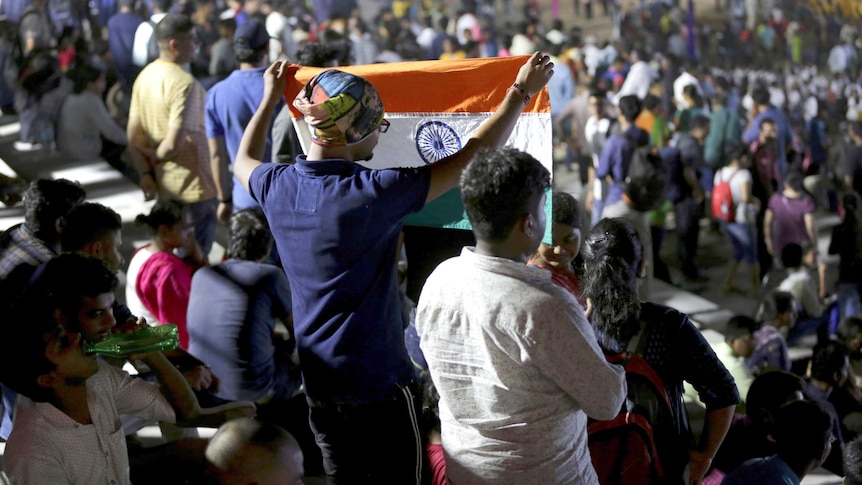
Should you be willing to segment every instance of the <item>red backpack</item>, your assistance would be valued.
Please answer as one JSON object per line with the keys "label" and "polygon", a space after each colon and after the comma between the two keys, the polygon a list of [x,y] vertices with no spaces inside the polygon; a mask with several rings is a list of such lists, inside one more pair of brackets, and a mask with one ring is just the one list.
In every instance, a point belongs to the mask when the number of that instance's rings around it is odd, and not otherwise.
{"label": "red backpack", "polygon": [[730,182],[739,171],[737,168],[726,181],[719,176],[719,183],[714,186],[711,197],[712,213],[713,217],[721,221],[733,222],[735,218],[735,206],[730,186]]}
{"label": "red backpack", "polygon": [[587,428],[589,448],[593,466],[601,485],[640,485],[673,482],[668,474],[674,475],[674,462],[679,457],[662,455],[678,448],[679,434],[671,399],[661,379],[649,363],[642,357],[645,347],[644,326],[643,322],[641,330],[631,341],[626,351],[605,356],[609,362],[622,365],[625,369],[627,385],[627,397],[618,415],[609,421],[590,420]]}

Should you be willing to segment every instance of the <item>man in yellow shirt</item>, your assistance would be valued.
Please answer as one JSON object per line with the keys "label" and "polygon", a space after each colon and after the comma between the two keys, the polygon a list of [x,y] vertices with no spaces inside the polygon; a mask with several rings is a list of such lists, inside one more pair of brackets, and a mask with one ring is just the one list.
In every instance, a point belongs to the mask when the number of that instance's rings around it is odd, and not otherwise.
{"label": "man in yellow shirt", "polygon": [[168,14],[156,27],[155,33],[159,49],[159,58],[147,65],[141,72],[133,85],[127,134],[135,167],[141,178],[140,182],[146,201],[158,197],[182,201],[191,207],[196,238],[206,254],[211,248],[215,232],[218,201],[211,167],[204,122],[205,90],[184,67],[192,60],[200,43],[194,31],[194,26],[188,15]]}

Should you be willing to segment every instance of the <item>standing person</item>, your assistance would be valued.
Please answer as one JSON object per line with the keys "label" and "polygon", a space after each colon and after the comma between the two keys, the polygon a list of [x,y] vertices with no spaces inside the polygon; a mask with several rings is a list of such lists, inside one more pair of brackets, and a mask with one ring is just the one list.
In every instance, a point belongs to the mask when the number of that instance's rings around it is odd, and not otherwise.
{"label": "standing person", "polygon": [[[644,359],[662,380],[670,396],[679,433],[679,439],[673,449],[658,450],[659,456],[667,457],[662,463],[670,483],[682,483],[688,467],[689,484],[700,483],[727,431],[739,396],[733,379],[702,335],[685,314],[665,306],[641,300],[638,283],[645,273],[644,251],[635,228],[624,218],[604,219],[592,229],[585,247],[585,266],[583,295],[587,300],[587,312],[600,345],[605,352],[616,353],[627,349],[630,340],[640,333],[642,338],[647,339]],[[684,381],[691,384],[706,407],[706,417],[700,441],[694,444],[682,399]]]}
{"label": "standing person", "polygon": [[151,37],[156,35],[157,26],[160,21],[166,17],[173,4],[173,0],[154,0],[148,4],[152,10],[150,17],[142,21],[136,28],[132,48],[132,63],[140,69],[141,69],[154,59],[149,58],[152,54],[150,46]]}
{"label": "standing person", "polygon": [[697,115],[690,121],[690,131],[680,133],[677,145],[685,181],[689,187],[692,196],[674,205],[674,209],[677,227],[678,253],[685,284],[693,288],[705,282],[706,278],[699,270],[695,262],[700,232],[700,220],[704,214],[704,205],[713,182],[711,172],[704,173],[707,169],[704,162],[704,142],[710,131],[710,119],[705,115]]}
{"label": "standing person", "polygon": [[146,200],[153,200],[156,196],[181,201],[189,205],[194,223],[195,237],[206,255],[210,252],[216,228],[216,213],[218,204],[204,125],[205,90],[182,66],[191,60],[199,44],[192,21],[186,15],[168,14],[156,27],[160,57],[142,70],[134,84],[127,133],[134,165],[140,176],[140,183]]}
{"label": "standing person", "polygon": [[730,162],[728,155],[732,153],[731,149],[741,144],[742,123],[737,112],[728,108],[728,97],[726,92],[718,92],[712,98],[712,111],[710,115],[710,130],[704,142],[704,161],[707,167],[714,173]]}
{"label": "standing person", "polygon": [[729,186],[733,203],[731,207],[733,219],[722,226],[733,248],[733,256],[724,279],[723,291],[727,293],[739,290],[733,284],[740,261],[748,266],[750,271],[750,289],[755,292],[759,290],[761,281],[757,252],[757,238],[756,215],[759,210],[760,201],[752,197],[752,176],[750,170],[750,155],[747,148],[741,147],[732,152],[730,163],[716,172],[714,182],[715,187],[725,181]]}
{"label": "standing person", "polygon": [[459,188],[477,241],[476,248],[465,247],[459,257],[442,262],[427,280],[418,304],[416,323],[422,350],[439,396],[439,410],[447,477],[454,483],[544,483],[596,484],[597,479],[589,457],[586,432],[587,416],[604,421],[616,415],[624,401],[626,388],[623,369],[607,362],[593,336],[582,309],[572,293],[556,284],[549,273],[524,264],[540,244],[545,229],[544,194],[549,187],[549,174],[534,157],[513,149],[479,152],[463,172]]}
{"label": "standing person", "polygon": [[[215,179],[219,202],[217,213],[219,221],[227,223],[232,212],[259,206],[233,174],[231,168],[235,159],[243,132],[259,103],[263,92],[263,75],[268,63],[269,37],[263,24],[253,19],[240,26],[233,37],[233,50],[239,63],[239,69],[234,71],[224,80],[215,84],[207,93],[205,121],[212,171]],[[272,141],[269,133],[265,141],[264,162],[272,160]]]}
{"label": "standing person", "polygon": [[773,120],[776,131],[776,138],[778,144],[777,167],[778,181],[781,181],[787,172],[787,148],[792,142],[793,134],[789,120],[783,111],[771,104],[769,90],[763,86],[758,86],[752,91],[751,96],[753,106],[749,114],[749,122],[742,136],[745,143],[750,144],[758,140],[763,120]]}
{"label": "standing person", "polygon": [[600,156],[607,140],[610,136],[611,127],[614,122],[606,114],[606,95],[601,91],[590,91],[588,99],[589,116],[584,129],[584,144],[591,160],[587,168],[587,178],[584,187],[585,196],[584,201],[585,210],[590,211],[590,227],[594,226],[601,218],[608,190],[608,183],[606,179],[595,175],[600,163]]}
{"label": "standing person", "polygon": [[621,134],[610,137],[602,149],[599,164],[595,174],[595,178],[608,180],[608,188],[601,217],[624,217],[636,228],[644,248],[645,265],[645,276],[641,284],[641,291],[645,297],[650,294],[654,272],[651,233],[647,213],[636,210],[624,196],[625,182],[629,166],[635,150],[650,143],[650,135],[634,124],[642,109],[642,102],[634,95],[620,97],[618,119]]}
{"label": "standing person", "polygon": [[118,81],[128,103],[134,81],[141,69],[132,62],[132,56],[136,30],[143,20],[133,9],[136,0],[118,0],[119,11],[110,18],[107,23],[108,35],[108,46],[113,64],[117,74]]}
{"label": "standing person", "polygon": [[764,216],[763,229],[765,241],[769,254],[774,258],[780,258],[784,247],[791,242],[813,249],[816,258],[817,246],[817,237],[813,215],[815,207],[813,199],[804,192],[801,173],[793,171],[785,178],[783,191],[774,193],[769,199]]}
{"label": "standing person", "polygon": [[[537,52],[522,66],[499,108],[477,131],[461,151],[424,168],[375,170],[361,168],[356,162],[370,159],[379,138],[390,124],[383,118],[384,108],[376,89],[366,79],[336,70],[328,70],[314,77],[300,92],[294,104],[311,128],[312,143],[307,154],[298,156],[295,164],[262,164],[269,122],[286,89],[286,63],[275,63],[265,72],[264,96],[243,137],[234,168],[238,179],[265,211],[280,254],[289,256],[282,259],[294,298],[294,323],[304,383],[311,407],[310,419],[324,456],[324,466],[331,482],[419,482],[422,472],[423,437],[416,427],[415,406],[420,400],[411,381],[415,374],[404,344],[400,298],[396,280],[397,246],[403,219],[456,186],[460,173],[479,147],[500,147],[507,141],[528,98],[541,90],[553,74],[553,64]],[[336,120],[330,117],[337,110],[336,99],[349,102],[350,109]]]}

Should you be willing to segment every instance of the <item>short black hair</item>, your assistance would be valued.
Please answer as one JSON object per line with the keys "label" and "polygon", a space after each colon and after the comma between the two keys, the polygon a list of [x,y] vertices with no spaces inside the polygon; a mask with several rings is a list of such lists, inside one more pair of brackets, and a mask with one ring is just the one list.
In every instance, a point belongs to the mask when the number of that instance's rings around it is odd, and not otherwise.
{"label": "short black hair", "polygon": [[267,256],[273,247],[273,237],[263,211],[259,207],[255,207],[234,212],[230,219],[230,237],[227,251],[228,257],[248,261],[258,261]]}
{"label": "short black hair", "polygon": [[109,233],[121,230],[122,226],[122,220],[119,214],[111,208],[99,203],[91,202],[85,202],[73,208],[65,218],[61,238],[61,247],[64,252],[74,252],[78,251],[91,242],[103,239]]}
{"label": "short black hair", "polygon": [[812,378],[826,383],[832,385],[838,384],[835,378],[835,374],[840,373],[845,366],[848,356],[848,352],[847,347],[843,343],[835,341],[827,341],[818,343],[814,346],[810,365]]}
{"label": "short black hair", "polygon": [[567,192],[561,191],[554,191],[552,197],[552,217],[553,223],[569,225],[576,229],[583,229],[583,218],[582,209],[576,198]]}
{"label": "short black hair", "polygon": [[103,70],[90,64],[77,64],[68,72],[67,76],[73,83],[73,93],[78,94],[82,93],[89,88],[89,84],[96,81],[106,74]]}
{"label": "short black hair", "polygon": [[635,95],[627,95],[619,98],[619,108],[621,113],[627,121],[632,122],[639,116],[642,110],[642,101]]}
{"label": "short black hair", "polygon": [[831,443],[833,430],[831,417],[822,404],[812,400],[803,400],[790,403],[779,409],[776,414],[776,420],[775,439],[778,456],[795,470],[813,460],[821,460],[827,446]]}
{"label": "short black hair", "polygon": [[193,22],[189,16],[181,14],[169,13],[157,24],[154,34],[161,49],[170,39],[175,39],[177,35],[191,33],[195,27]]}
{"label": "short black hair", "polygon": [[746,406],[746,415],[754,422],[768,427],[776,412],[780,407],[797,398],[797,393],[802,393],[805,388],[805,384],[801,377],[791,372],[777,369],[763,372],[754,379],[745,398]]}
{"label": "short black hair", "polygon": [[691,128],[692,130],[696,129],[700,129],[705,130],[709,128],[711,123],[710,119],[708,116],[701,114],[697,114],[691,122]]}
{"label": "short black hair", "polygon": [[762,86],[758,86],[752,90],[751,95],[752,100],[756,105],[767,106],[770,104],[770,94],[767,88]]}
{"label": "short black hair", "polygon": [[507,238],[518,220],[529,213],[533,204],[550,188],[550,173],[541,163],[528,153],[508,147],[495,150],[481,149],[476,153],[462,173],[460,180],[460,191],[465,208],[476,238],[487,241],[501,241]]}
{"label": "short black hair", "polygon": [[53,180],[44,178],[32,182],[24,195],[24,224],[35,234],[43,240],[50,241],[56,237],[56,224],[57,219],[64,218],[73,207],[83,202],[86,196],[86,192],[79,183],[64,179]]}
{"label": "short black hair", "polygon": [[68,253],[57,256],[45,263],[39,276],[12,304],[8,323],[2,326],[3,335],[0,339],[0,380],[15,391],[35,401],[46,402],[54,396],[52,390],[39,385],[36,378],[51,371],[56,367],[45,355],[46,345],[51,337],[55,337],[63,333],[62,324],[55,317],[55,310],[59,310],[66,320],[68,332],[80,332],[77,316],[85,297],[93,298],[115,290],[118,283],[117,275],[100,259],[77,254]]}
{"label": "short black hair", "polygon": [[803,250],[800,244],[794,243],[789,243],[781,250],[781,261],[784,268],[797,268],[802,266],[803,256]]}
{"label": "short black hair", "polygon": [[652,94],[647,94],[643,101],[643,108],[652,111],[660,105],[660,99],[656,96]]}
{"label": "short black hair", "polygon": [[760,325],[757,321],[750,317],[745,315],[735,315],[728,320],[724,334],[725,340],[728,344],[729,343],[736,339],[752,335],[755,331],[759,329]]}

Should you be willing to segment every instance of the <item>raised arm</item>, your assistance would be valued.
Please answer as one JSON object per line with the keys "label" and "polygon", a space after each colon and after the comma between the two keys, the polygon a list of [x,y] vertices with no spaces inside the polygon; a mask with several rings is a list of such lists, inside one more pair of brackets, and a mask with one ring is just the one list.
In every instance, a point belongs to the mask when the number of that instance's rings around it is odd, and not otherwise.
{"label": "raised arm", "polygon": [[[478,128],[471,138],[460,151],[433,164],[431,168],[431,178],[429,191],[426,201],[430,201],[439,197],[457,185],[462,171],[479,148],[498,148],[505,145],[527,101],[517,89],[510,89],[496,112]],[[535,52],[519,70],[514,81],[526,95],[532,96],[541,91],[553,74],[554,65],[548,56]]]}

